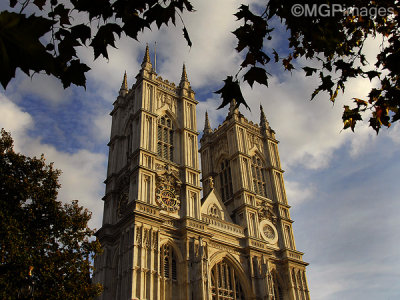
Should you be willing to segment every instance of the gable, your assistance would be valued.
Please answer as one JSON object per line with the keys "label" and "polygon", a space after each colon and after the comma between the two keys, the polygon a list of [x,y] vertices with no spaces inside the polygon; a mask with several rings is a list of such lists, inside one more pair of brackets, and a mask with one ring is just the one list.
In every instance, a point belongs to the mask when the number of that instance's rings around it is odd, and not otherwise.
{"label": "gable", "polygon": [[233,223],[232,219],[231,219],[229,214],[218,193],[216,192],[214,188],[213,188],[203,200],[202,202],[201,209],[201,214],[204,214],[211,215],[227,222],[229,222]]}

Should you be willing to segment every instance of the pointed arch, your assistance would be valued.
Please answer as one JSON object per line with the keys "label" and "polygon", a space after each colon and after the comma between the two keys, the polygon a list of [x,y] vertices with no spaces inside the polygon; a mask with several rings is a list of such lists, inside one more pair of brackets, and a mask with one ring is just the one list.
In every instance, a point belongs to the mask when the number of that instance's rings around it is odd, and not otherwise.
{"label": "pointed arch", "polygon": [[293,268],[291,271],[292,278],[292,282],[293,288],[295,295],[295,300],[299,300],[299,293],[298,289],[297,280],[295,273],[295,271]]}
{"label": "pointed arch", "polygon": [[250,153],[248,153],[251,157],[256,156],[260,159],[261,159],[262,163],[266,166],[267,165],[267,161],[265,157],[261,151],[255,146],[248,152]]}
{"label": "pointed arch", "polygon": [[215,203],[211,203],[208,208],[208,215],[209,215],[216,218],[221,219],[222,219],[221,212],[221,211],[217,206]]}
{"label": "pointed arch", "polygon": [[222,251],[216,253],[210,258],[209,289],[211,296],[213,300],[227,299],[246,300],[250,299],[255,296],[252,291],[250,283],[246,277],[245,272],[241,264],[229,253]]}
{"label": "pointed arch", "polygon": [[177,256],[178,262],[181,263],[184,261],[183,255],[181,251],[174,241],[171,239],[167,239],[160,242],[160,250],[162,246],[167,244],[171,246],[175,252],[175,253]]}
{"label": "pointed arch", "polygon": [[285,291],[283,281],[276,269],[273,269],[271,272],[273,284],[273,292],[274,292],[272,300],[284,300],[285,298]]}
{"label": "pointed arch", "polygon": [[183,272],[181,271],[183,262],[183,257],[181,252],[175,243],[170,240],[165,241],[160,244],[159,270],[160,290],[160,299],[164,300],[181,299],[181,289],[183,282]]}
{"label": "pointed arch", "polygon": [[227,155],[223,154],[222,153],[217,161],[218,178],[219,188],[219,193],[221,196],[224,203],[228,201],[233,195],[233,189],[230,162],[227,158]]}
{"label": "pointed arch", "polygon": [[251,161],[252,178],[253,186],[253,191],[257,194],[266,197],[267,195],[267,181],[266,166],[265,161],[262,157],[262,156],[257,153],[258,151],[252,156]]}
{"label": "pointed arch", "polygon": [[164,108],[158,112],[159,116],[158,118],[163,117],[161,116],[166,116],[172,120],[173,124],[173,128],[175,129],[179,127],[178,125],[178,121],[175,114],[171,112],[168,108]]}
{"label": "pointed arch", "polygon": [[157,152],[158,156],[165,159],[170,161],[174,161],[174,145],[176,145],[176,141],[175,134],[176,125],[168,112],[158,117],[157,122]]}
{"label": "pointed arch", "polygon": [[297,272],[297,284],[300,297],[300,300],[305,300],[303,284],[302,283],[301,274],[299,269]]}

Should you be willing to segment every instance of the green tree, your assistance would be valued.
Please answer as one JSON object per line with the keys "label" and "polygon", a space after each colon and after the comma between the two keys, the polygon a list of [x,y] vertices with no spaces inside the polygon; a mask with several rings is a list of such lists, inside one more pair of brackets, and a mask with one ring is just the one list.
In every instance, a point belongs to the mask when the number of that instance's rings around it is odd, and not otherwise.
{"label": "green tree", "polygon": [[[355,104],[344,106],[343,120],[345,129],[350,128],[354,131],[356,123],[362,119],[362,113],[368,114],[371,127],[378,133],[382,126],[390,127],[392,123],[400,120],[400,32],[399,27],[400,11],[398,0],[338,0],[334,1],[266,0],[264,5],[247,6],[242,4],[235,15],[242,24],[233,33],[238,41],[236,50],[244,56],[236,74],[227,76],[221,89],[215,93],[221,93],[223,107],[235,98],[238,105],[247,105],[240,88],[240,83],[246,82],[252,87],[255,82],[267,86],[271,70],[270,62],[280,63],[284,70],[303,69],[306,77],[317,73],[321,81],[309,98],[313,99],[319,92],[327,92],[329,101],[334,102],[340,91],[344,92],[348,79],[361,77],[376,80],[377,84],[365,100],[356,95],[349,101]],[[101,55],[108,59],[107,46],[114,47],[115,37],[120,37],[122,33],[131,38],[137,39],[138,33],[155,23],[159,28],[163,25],[175,24],[176,16],[182,21],[184,39],[192,45],[180,13],[186,10],[193,13],[194,9],[189,0],[68,0],[10,0],[10,7],[19,9],[19,13],[4,11],[0,13],[0,81],[4,88],[14,76],[16,68],[20,68],[26,73],[43,71],[58,77],[67,88],[70,84],[85,85],[85,74],[89,69],[77,56],[76,48],[88,44],[93,50],[95,59]],[[371,66],[366,59],[364,44],[367,37],[380,37],[382,41],[376,64]],[[289,38],[276,49],[270,48],[270,41],[276,38],[275,34],[281,35],[285,29]],[[300,5],[307,11],[316,10],[313,15],[300,14],[293,8]],[[36,9],[41,15],[28,17],[24,12],[28,7],[32,10]],[[48,43],[44,45],[41,38],[47,34]],[[272,25],[277,23],[284,27],[277,30]],[[88,22],[80,22],[83,16]]]}
{"label": "green tree", "polygon": [[27,157],[13,151],[13,141],[10,135],[2,129],[0,141],[0,299],[15,299],[22,298],[24,290],[33,289],[33,295],[35,299],[92,299],[101,293],[101,285],[91,283],[92,261],[94,255],[100,251],[100,244],[92,238],[94,232],[86,226],[92,215],[75,201],[70,204],[63,204],[57,200],[57,191],[60,186],[58,182],[59,170],[54,169],[52,164],[47,165],[43,156],[39,159]]}

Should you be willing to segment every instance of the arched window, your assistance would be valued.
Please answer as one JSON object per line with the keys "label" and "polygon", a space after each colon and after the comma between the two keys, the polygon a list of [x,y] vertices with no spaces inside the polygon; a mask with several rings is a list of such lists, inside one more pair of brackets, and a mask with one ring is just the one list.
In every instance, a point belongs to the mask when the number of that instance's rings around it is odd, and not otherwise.
{"label": "arched window", "polygon": [[256,156],[252,156],[252,168],[253,182],[253,186],[254,192],[260,195],[265,196],[266,196],[266,181],[265,170],[262,162],[261,159]]}
{"label": "arched window", "polygon": [[304,295],[303,287],[302,282],[300,271],[298,271],[297,274],[297,280],[298,288],[300,296],[300,298],[301,300],[305,300]]}
{"label": "arched window", "polygon": [[233,194],[232,182],[230,165],[228,160],[225,160],[221,162],[220,170],[221,169],[220,173],[221,193],[222,198],[224,202],[225,202],[231,198]]}
{"label": "arched window", "polygon": [[276,274],[274,270],[272,274],[272,275],[274,291],[273,300],[283,300],[284,298],[284,296],[282,288],[279,282]]}
{"label": "arched window", "polygon": [[163,279],[171,280],[176,281],[177,279],[177,262],[175,253],[171,245],[167,244],[164,244],[161,249],[160,256],[160,264],[161,270],[160,274]]}
{"label": "arched window", "polygon": [[228,299],[244,300],[245,297],[242,286],[238,277],[235,273],[235,269],[227,262],[223,259],[222,261],[214,265],[211,271],[211,290],[212,300],[230,300]]}
{"label": "arched window", "polygon": [[170,161],[173,161],[173,136],[174,132],[173,129],[172,120],[166,116],[162,116],[164,117],[159,118],[158,123],[158,133],[157,131],[158,137],[157,150],[159,157],[166,159]]}
{"label": "arched window", "polygon": [[221,214],[219,208],[214,204],[209,207],[209,211],[208,214],[213,217],[221,219]]}
{"label": "arched window", "polygon": [[292,278],[295,294],[295,300],[299,300],[298,289],[297,282],[294,269],[292,269]]}

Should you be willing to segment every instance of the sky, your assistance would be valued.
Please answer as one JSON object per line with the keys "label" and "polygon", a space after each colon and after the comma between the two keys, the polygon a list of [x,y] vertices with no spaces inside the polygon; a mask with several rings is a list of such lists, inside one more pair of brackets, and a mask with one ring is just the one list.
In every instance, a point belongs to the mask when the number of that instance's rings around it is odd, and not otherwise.
{"label": "sky", "polygon": [[[305,77],[301,67],[297,65],[292,73],[282,71],[275,65],[268,89],[255,83],[253,88],[243,85],[243,94],[252,111],[240,107],[241,112],[250,120],[259,122],[259,104],[263,105],[268,121],[276,133],[289,203],[297,249],[305,253],[303,259],[308,262],[307,275],[311,298],[327,300],[346,299],[400,299],[400,260],[399,256],[400,236],[400,197],[400,186],[398,176],[400,169],[400,124],[395,124],[389,129],[383,128],[377,137],[366,121],[357,125],[355,133],[342,129],[341,117],[344,105],[353,97],[364,98],[374,83],[366,79],[352,80],[333,106],[325,93],[310,101],[310,95],[319,82],[317,77]],[[94,214],[89,226],[99,229],[101,224],[106,171],[111,119],[109,115],[121,84],[124,71],[128,74],[129,87],[133,84],[144,54],[145,44],[149,44],[153,61],[154,43],[157,42],[157,74],[178,84],[184,62],[192,88],[196,91],[198,131],[202,133],[205,111],[208,110],[211,126],[216,128],[227,115],[227,109],[216,110],[221,101],[215,91],[221,87],[226,76],[236,74],[241,58],[234,49],[236,42],[231,32],[240,24],[233,15],[242,2],[254,5],[263,1],[211,0],[193,1],[196,13],[182,15],[194,45],[189,49],[182,35],[182,27],[178,19],[176,28],[170,26],[146,31],[139,36],[140,43],[123,37],[116,45],[118,49],[109,48],[109,61],[99,58],[95,62],[90,48],[84,48],[79,51],[81,57],[92,69],[87,75],[87,88],[75,87],[64,90],[61,83],[54,78],[38,74],[31,78],[19,71],[6,90],[0,89],[0,126],[11,132],[16,150],[33,157],[45,153],[46,160],[62,170],[59,200],[66,202],[76,199]],[[380,40],[369,39],[365,47],[368,59],[373,66]],[[275,38],[267,45],[268,49],[282,47],[286,33],[278,30]]]}

